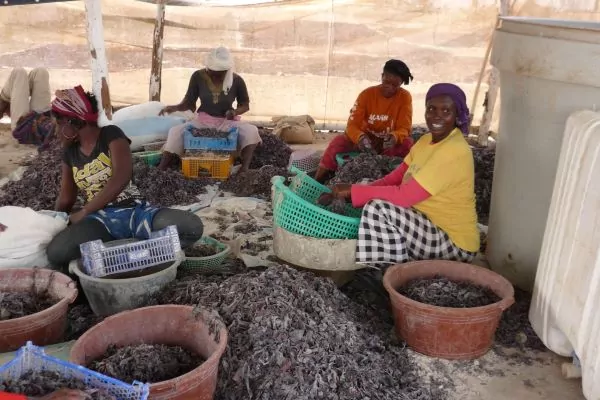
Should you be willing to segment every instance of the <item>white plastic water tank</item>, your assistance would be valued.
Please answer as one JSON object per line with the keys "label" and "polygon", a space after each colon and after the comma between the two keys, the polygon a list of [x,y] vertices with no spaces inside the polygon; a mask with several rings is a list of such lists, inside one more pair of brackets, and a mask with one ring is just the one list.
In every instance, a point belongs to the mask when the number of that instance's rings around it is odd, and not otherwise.
{"label": "white plastic water tank", "polygon": [[535,331],[549,349],[563,356],[570,356],[575,349],[581,364],[583,391],[586,398],[592,400],[600,400],[600,314],[597,309],[600,302],[600,179],[600,112],[582,111],[572,114],[567,123],[545,232],[538,267],[529,317]]}
{"label": "white plastic water tank", "polygon": [[500,71],[501,85],[501,110],[490,218],[487,256],[492,268],[526,290],[533,286],[558,160],[565,123],[571,112],[583,109],[595,109],[600,106],[600,23],[592,22],[509,17],[503,18],[501,26],[495,33],[491,62]]}

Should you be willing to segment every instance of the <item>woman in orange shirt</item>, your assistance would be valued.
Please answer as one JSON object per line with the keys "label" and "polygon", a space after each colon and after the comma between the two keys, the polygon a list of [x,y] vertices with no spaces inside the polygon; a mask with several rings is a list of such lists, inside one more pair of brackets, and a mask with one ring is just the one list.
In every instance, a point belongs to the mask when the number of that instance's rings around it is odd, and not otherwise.
{"label": "woman in orange shirt", "polygon": [[391,59],[384,66],[380,85],[369,87],[361,92],[353,106],[347,124],[345,134],[337,137],[331,141],[322,158],[315,179],[322,184],[330,174],[337,169],[336,154],[357,151],[362,151],[393,156],[406,157],[413,143],[410,135],[412,128],[412,98],[409,92],[401,87],[410,83],[413,78],[407,65],[399,60]]}

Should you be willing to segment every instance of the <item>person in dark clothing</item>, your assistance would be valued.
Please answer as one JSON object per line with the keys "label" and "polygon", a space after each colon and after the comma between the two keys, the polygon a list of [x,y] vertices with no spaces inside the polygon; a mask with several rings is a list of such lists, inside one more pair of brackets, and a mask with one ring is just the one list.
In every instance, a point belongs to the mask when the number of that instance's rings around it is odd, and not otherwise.
{"label": "person in dark clothing", "polygon": [[[65,147],[62,165],[62,175],[60,192],[56,204],[55,210],[70,213],[70,225],[52,239],[47,249],[48,260],[53,268],[65,268],[71,260],[80,258],[79,244],[98,239],[106,242],[126,238],[148,239],[151,232],[176,224],[183,248],[190,246],[202,237],[203,225],[199,217],[190,212],[154,207],[143,199],[137,187],[131,182],[133,166],[129,140],[120,128],[110,125],[101,128],[97,126],[98,110],[96,98],[81,87],[57,91],[55,99],[52,103],[52,112],[57,122],[57,134]],[[72,213],[78,191],[83,195],[86,204],[79,210]]]}
{"label": "person in dark clothing", "polygon": [[[249,123],[240,121],[239,116],[249,111],[250,102],[247,88],[243,78],[233,72],[233,60],[228,50],[222,46],[209,52],[206,61],[206,68],[194,72],[190,80],[187,92],[180,104],[165,107],[161,112],[161,115],[182,111],[190,110],[197,113],[196,117],[190,122],[173,127],[169,132],[164,148],[159,168],[164,169],[173,164],[177,157],[182,155],[184,151],[184,141],[183,137],[185,128],[191,125],[197,128],[215,128],[221,130],[227,130],[233,127],[238,127],[239,135],[237,147],[241,153],[242,165],[241,171],[248,171],[255,148],[262,142],[257,127]],[[200,105],[196,110],[197,99],[201,100]],[[237,108],[233,108],[234,100],[237,104]]]}

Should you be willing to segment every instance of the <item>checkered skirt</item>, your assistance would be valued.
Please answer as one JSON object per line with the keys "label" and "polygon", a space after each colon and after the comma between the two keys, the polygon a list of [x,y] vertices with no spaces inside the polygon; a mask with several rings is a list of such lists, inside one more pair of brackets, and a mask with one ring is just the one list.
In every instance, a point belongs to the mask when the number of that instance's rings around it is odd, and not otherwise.
{"label": "checkered skirt", "polygon": [[381,200],[373,200],[366,204],[362,213],[357,241],[356,256],[357,263],[367,264],[378,267],[384,267],[394,264],[417,260],[439,259],[466,262],[471,262],[476,254],[462,249],[455,245],[446,233],[435,225],[422,213],[412,208],[403,208]]}

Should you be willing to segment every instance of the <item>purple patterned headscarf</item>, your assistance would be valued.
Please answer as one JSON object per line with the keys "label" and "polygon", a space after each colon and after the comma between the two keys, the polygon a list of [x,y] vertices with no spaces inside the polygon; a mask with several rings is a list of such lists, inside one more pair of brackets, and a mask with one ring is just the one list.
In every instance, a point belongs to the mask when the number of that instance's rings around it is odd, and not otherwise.
{"label": "purple patterned headscarf", "polygon": [[462,89],[453,84],[447,83],[439,83],[432,86],[426,94],[426,101],[428,101],[432,98],[439,96],[447,95],[452,99],[456,107],[457,117],[456,126],[467,136],[469,132],[469,110],[466,101],[466,96]]}

